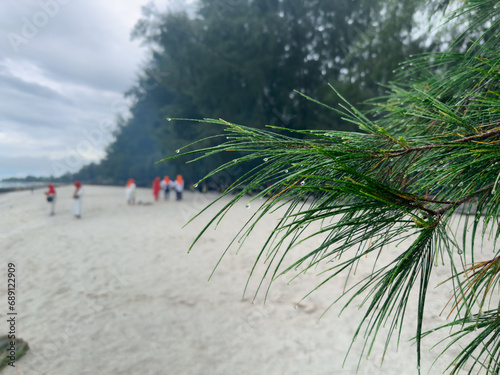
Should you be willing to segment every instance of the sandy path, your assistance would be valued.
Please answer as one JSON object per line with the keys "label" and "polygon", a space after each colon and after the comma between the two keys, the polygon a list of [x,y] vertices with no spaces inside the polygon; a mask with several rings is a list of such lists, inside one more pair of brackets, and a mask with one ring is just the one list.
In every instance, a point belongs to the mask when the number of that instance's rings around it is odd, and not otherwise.
{"label": "sandy path", "polygon": [[[0,195],[0,230],[1,252],[0,316],[2,333],[6,330],[6,264],[15,262],[17,271],[17,334],[29,342],[31,351],[17,363],[17,368],[4,370],[5,374],[322,374],[355,374],[361,342],[357,343],[343,369],[342,362],[362,313],[354,306],[339,318],[337,307],[318,320],[321,314],[342,289],[342,280],[320,289],[295,310],[294,304],[320,280],[310,272],[290,285],[277,281],[265,305],[261,294],[253,305],[251,299],[258,277],[252,279],[248,299],[241,299],[247,276],[259,247],[278,216],[272,216],[256,228],[255,233],[236,256],[233,250],[223,260],[213,279],[207,283],[211,271],[234,233],[250,216],[254,208],[247,209],[244,202],[233,210],[216,230],[210,229],[189,255],[186,250],[210,216],[205,216],[182,229],[183,223],[216,196],[187,193],[183,202],[168,201],[147,205],[126,206],[123,188],[85,186],[82,220],[73,219],[71,212],[71,187],[58,188],[57,215],[49,218],[42,192],[37,189],[33,195],[28,191]],[[415,311],[409,311],[398,353],[393,344],[380,370],[382,336],[369,359],[362,362],[358,374],[416,374],[415,347],[408,342],[414,331]],[[438,315],[447,300],[445,289],[439,289],[428,299],[429,327],[445,321]],[[138,189],[138,201],[152,202],[150,190]],[[424,363],[426,370],[439,351],[424,352]],[[446,267],[437,267],[435,274],[439,280],[447,273]],[[444,367],[436,365],[430,373],[441,373]],[[361,265],[359,273],[370,272]]]}

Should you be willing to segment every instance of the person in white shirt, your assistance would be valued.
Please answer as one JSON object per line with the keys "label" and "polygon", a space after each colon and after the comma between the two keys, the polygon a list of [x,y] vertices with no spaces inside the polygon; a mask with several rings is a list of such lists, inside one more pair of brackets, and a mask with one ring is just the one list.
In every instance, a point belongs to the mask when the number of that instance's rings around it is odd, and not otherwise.
{"label": "person in white shirt", "polygon": [[126,186],[126,199],[128,204],[131,205],[135,204],[136,190],[135,180],[131,178],[130,178],[127,183]]}
{"label": "person in white shirt", "polygon": [[160,184],[161,188],[164,192],[164,200],[168,200],[169,198],[170,192],[170,188],[171,182],[168,176],[165,176],[163,180],[161,180]]}
{"label": "person in white shirt", "polygon": [[82,185],[80,181],[76,181],[75,180],[74,185],[76,189],[73,195],[74,203],[74,216],[79,219],[82,215],[82,201],[81,203],[82,197],[81,199],[82,193]]}
{"label": "person in white shirt", "polygon": [[49,215],[51,216],[55,215],[55,208],[56,192],[55,188],[53,184],[48,184],[48,189],[50,189],[46,192],[45,193],[47,197],[47,201],[49,205]]}
{"label": "person in white shirt", "polygon": [[175,181],[173,182],[173,186],[176,191],[176,200],[182,200],[182,193],[184,189],[184,181],[181,175],[177,175],[177,177]]}

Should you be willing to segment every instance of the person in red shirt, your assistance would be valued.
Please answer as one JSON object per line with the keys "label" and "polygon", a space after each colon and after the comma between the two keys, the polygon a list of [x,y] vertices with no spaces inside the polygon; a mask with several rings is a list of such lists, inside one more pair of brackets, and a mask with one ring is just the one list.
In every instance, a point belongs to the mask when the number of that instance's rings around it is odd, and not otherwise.
{"label": "person in red shirt", "polygon": [[160,178],[158,177],[156,177],[153,183],[153,194],[155,201],[158,201],[159,199],[159,193],[161,189],[160,180]]}

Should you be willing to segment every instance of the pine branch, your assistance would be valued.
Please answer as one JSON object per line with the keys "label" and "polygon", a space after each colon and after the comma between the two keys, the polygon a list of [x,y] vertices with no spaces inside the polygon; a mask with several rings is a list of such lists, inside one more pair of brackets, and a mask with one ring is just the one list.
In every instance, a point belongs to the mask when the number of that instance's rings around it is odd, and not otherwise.
{"label": "pine branch", "polygon": [[[470,374],[476,366],[491,373],[500,372],[500,310],[498,304],[485,312],[486,302],[500,283],[500,257],[474,263],[474,241],[478,232],[484,239],[489,228],[492,240],[499,239],[500,194],[496,188],[500,179],[500,65],[498,29],[500,25],[500,6],[493,0],[468,0],[454,13],[455,17],[467,14],[470,18],[469,34],[473,36],[479,26],[484,30],[463,54],[447,52],[437,56],[422,56],[411,61],[403,82],[391,85],[388,94],[375,103],[374,117],[359,111],[338,93],[340,110],[324,105],[340,114],[344,120],[357,125],[359,132],[309,130],[291,131],[287,136],[284,128],[271,127],[272,131],[255,129],[221,120],[200,120],[224,127],[226,141],[218,145],[173,156],[169,159],[186,155],[195,156],[197,160],[219,153],[236,152],[240,156],[218,168],[207,177],[230,168],[235,164],[251,163],[250,171],[237,179],[221,196],[230,196],[230,200],[209,222],[195,242],[211,224],[216,223],[247,193],[265,187],[254,199],[266,196],[266,200],[238,234],[240,241],[248,238],[258,221],[281,208],[284,212],[256,257],[250,272],[251,277],[259,262],[265,259],[265,270],[256,292],[268,281],[269,285],[278,278],[297,271],[297,276],[320,265],[336,262],[321,273],[325,278],[318,287],[346,272],[348,281],[360,259],[372,253],[380,253],[386,246],[406,240],[411,243],[386,264],[378,264],[370,275],[353,283],[334,303],[344,299],[344,310],[359,298],[365,313],[355,335],[365,338],[363,352],[369,355],[382,328],[389,322],[385,350],[394,334],[401,331],[411,290],[418,289],[416,333],[417,363],[420,369],[422,342],[431,332],[422,332],[429,282],[435,260],[439,256],[450,264],[450,281],[456,286],[452,311],[453,321],[441,327],[458,329],[449,334],[449,348],[466,339],[470,333],[480,331],[465,347],[449,369],[454,375],[471,360]],[[477,206],[471,229],[463,232],[464,249],[460,249],[450,226],[451,219],[458,206],[473,203]],[[467,254],[473,263],[468,270],[459,270],[454,261],[454,253],[459,249],[462,263],[466,263],[465,245],[469,239],[472,245]],[[321,244],[296,255],[298,245],[314,237],[321,238]],[[305,229],[314,224],[321,224],[305,236]],[[293,253],[295,261],[288,261]]]}

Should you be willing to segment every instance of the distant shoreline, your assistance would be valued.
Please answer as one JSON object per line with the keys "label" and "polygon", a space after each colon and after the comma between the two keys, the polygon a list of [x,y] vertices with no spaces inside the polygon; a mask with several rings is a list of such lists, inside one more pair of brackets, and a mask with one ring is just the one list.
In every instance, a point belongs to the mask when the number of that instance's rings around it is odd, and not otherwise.
{"label": "distant shoreline", "polygon": [[[0,181],[0,194],[4,193],[27,190],[33,190],[47,187],[48,182],[16,182],[4,181]],[[67,184],[62,184],[54,183],[55,186],[61,186]]]}
{"label": "distant shoreline", "polygon": [[27,190],[34,189],[38,189],[43,187],[46,186],[46,183],[34,182],[8,182],[0,181],[0,194],[2,193],[6,193],[14,191]]}
{"label": "distant shoreline", "polygon": [[[0,194],[18,191],[31,190],[46,188],[49,183],[52,183],[56,188],[64,186],[71,185],[71,183],[67,182],[52,182],[48,181],[44,182],[36,181],[31,182],[7,181],[0,181]],[[91,185],[102,186],[110,186],[121,187],[121,185],[117,185],[111,184],[112,185],[102,184],[95,184],[95,183]]]}

